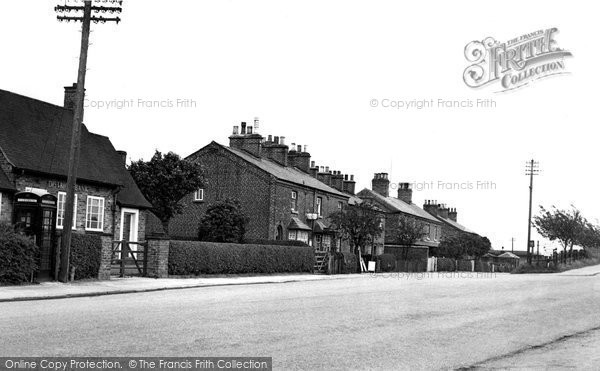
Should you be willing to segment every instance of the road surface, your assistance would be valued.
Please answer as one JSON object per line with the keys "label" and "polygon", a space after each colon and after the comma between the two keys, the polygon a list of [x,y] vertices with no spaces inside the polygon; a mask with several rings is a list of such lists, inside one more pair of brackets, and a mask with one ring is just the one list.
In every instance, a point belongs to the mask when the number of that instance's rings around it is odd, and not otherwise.
{"label": "road surface", "polygon": [[600,276],[525,275],[457,273],[388,274],[327,281],[202,288],[84,298],[24,302],[0,303],[0,356],[243,356],[273,356],[274,369],[438,369],[516,367],[538,368],[570,366],[585,369],[597,365],[600,348]]}

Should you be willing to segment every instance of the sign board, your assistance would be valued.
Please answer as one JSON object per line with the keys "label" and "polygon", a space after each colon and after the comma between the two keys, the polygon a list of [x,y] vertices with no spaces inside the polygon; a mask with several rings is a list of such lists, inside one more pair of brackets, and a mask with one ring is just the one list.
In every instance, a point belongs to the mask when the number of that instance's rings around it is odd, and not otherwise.
{"label": "sign board", "polygon": [[529,242],[529,247],[533,248],[534,246],[535,248],[535,241],[531,240]]}
{"label": "sign board", "polygon": [[371,272],[375,272],[376,262],[372,261],[369,261],[368,264],[368,271]]}

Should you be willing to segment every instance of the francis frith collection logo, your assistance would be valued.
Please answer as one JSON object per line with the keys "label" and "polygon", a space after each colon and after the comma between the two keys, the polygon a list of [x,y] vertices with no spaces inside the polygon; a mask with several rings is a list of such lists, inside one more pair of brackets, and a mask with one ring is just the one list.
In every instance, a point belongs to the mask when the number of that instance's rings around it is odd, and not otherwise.
{"label": "francis frith collection logo", "polygon": [[555,75],[567,73],[564,59],[572,55],[569,51],[559,48],[555,39],[558,29],[553,28],[539,30],[517,37],[505,42],[500,42],[491,37],[486,38],[481,41],[473,41],[467,44],[464,51],[465,57],[470,64],[465,70],[463,76],[464,81],[471,89],[496,84],[500,85],[497,91],[506,91],[525,86],[533,81]]}

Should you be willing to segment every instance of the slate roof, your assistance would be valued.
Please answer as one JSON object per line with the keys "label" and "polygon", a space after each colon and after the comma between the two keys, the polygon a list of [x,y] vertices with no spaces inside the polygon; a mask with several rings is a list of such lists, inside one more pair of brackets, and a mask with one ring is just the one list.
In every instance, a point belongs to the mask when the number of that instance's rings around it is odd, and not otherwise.
{"label": "slate roof", "polygon": [[510,252],[506,252],[501,254],[497,257],[501,258],[505,258],[520,259],[519,256],[516,255]]}
{"label": "slate roof", "polygon": [[[73,115],[72,111],[55,105],[6,91],[0,89],[0,147],[13,168],[62,177],[67,177],[69,152],[71,137]],[[78,169],[78,179],[113,186],[125,186],[118,196],[119,203],[146,208],[151,207],[125,168],[120,157],[107,137],[91,133],[83,124],[81,134],[81,142],[80,161]]]}
{"label": "slate roof", "polygon": [[15,187],[13,185],[9,180],[7,176],[1,168],[0,171],[0,190],[12,191],[16,191]]}
{"label": "slate roof", "polygon": [[411,203],[410,204],[402,200],[392,197],[385,197],[374,191],[365,188],[357,195],[362,198],[371,198],[377,201],[387,207],[390,211],[395,212],[400,212],[418,217],[439,223],[441,221],[436,218],[419,207],[415,204]]}
{"label": "slate roof", "polygon": [[451,226],[463,232],[468,233],[475,234],[477,233],[470,230],[464,226],[448,218],[444,218],[439,216],[437,218],[441,220]]}
{"label": "slate roof", "polygon": [[281,180],[308,187],[328,193],[348,198],[351,196],[339,191],[329,186],[298,169],[290,166],[283,166],[267,158],[259,158],[249,154],[244,151],[224,146],[215,142],[212,142],[268,173]]}
{"label": "slate roof", "polygon": [[293,230],[310,230],[312,229],[298,218],[296,217],[292,217],[290,223],[288,227],[288,229]]}

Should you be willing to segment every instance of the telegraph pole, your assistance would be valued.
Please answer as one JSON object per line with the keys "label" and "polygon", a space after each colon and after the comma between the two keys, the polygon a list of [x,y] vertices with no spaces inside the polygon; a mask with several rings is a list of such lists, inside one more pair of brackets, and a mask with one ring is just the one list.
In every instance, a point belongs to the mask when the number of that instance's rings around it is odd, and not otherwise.
{"label": "telegraph pole", "polygon": [[[121,22],[119,17],[105,17],[96,15],[100,13],[120,13],[122,4],[121,0],[110,0],[111,3],[119,6],[92,6],[92,0],[83,0],[83,6],[59,5],[54,8],[59,14],[69,13],[69,15],[57,15],[57,19],[62,22],[82,22],[82,34],[78,73],[74,111],[73,115],[72,134],[69,155],[69,162],[66,195],[64,210],[63,229],[60,254],[60,270],[58,279],[62,282],[67,282],[69,278],[70,254],[73,220],[75,186],[77,178],[77,172],[79,163],[81,126],[83,121],[83,111],[88,52],[91,23]],[[70,12],[75,12],[74,16],[70,16]],[[101,0],[93,0],[99,3]]]}
{"label": "telegraph pole", "polygon": [[535,161],[532,159],[526,163],[526,175],[530,175],[529,198],[529,210],[528,223],[527,246],[527,261],[530,266],[532,263],[532,255],[535,246],[531,244],[531,230],[532,208],[532,202],[533,180],[533,176],[539,174],[539,162]]}

